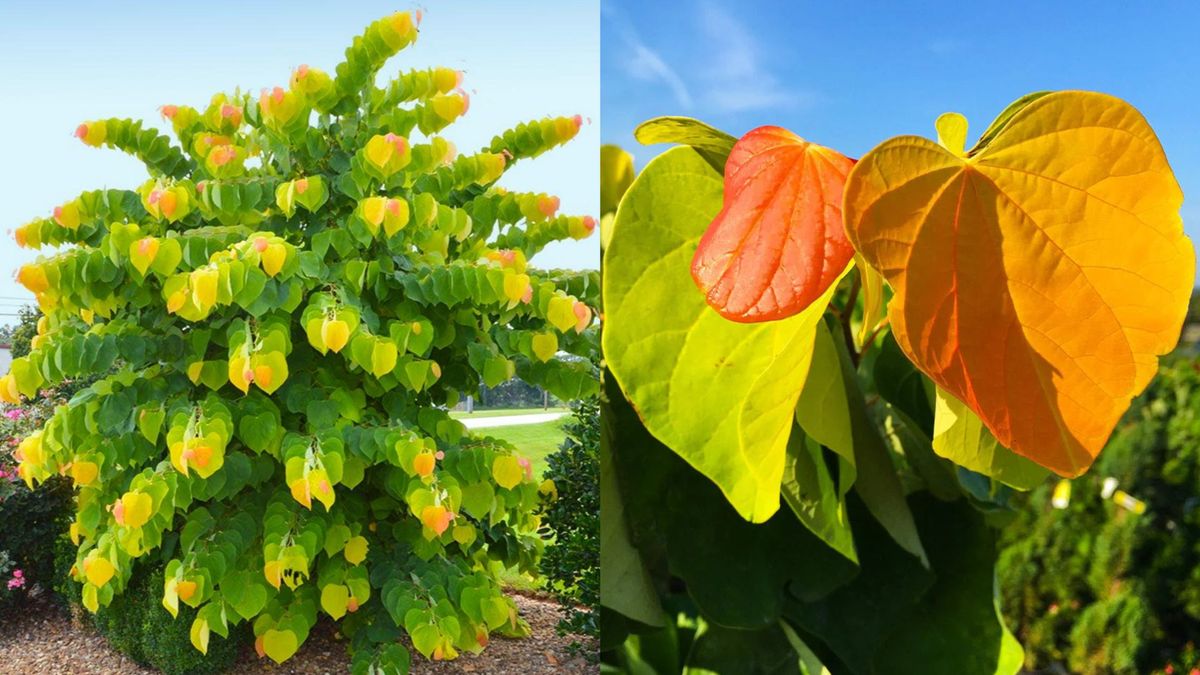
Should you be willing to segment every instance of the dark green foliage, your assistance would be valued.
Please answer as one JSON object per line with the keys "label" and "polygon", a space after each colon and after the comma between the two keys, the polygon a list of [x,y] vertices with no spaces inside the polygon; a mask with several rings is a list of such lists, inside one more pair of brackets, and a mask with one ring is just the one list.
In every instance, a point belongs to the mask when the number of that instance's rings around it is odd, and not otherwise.
{"label": "dark green foliage", "polygon": [[[1200,664],[1186,662],[1184,655],[1200,632],[1200,373],[1193,359],[1175,359],[1165,365],[1144,395],[1137,400],[1091,472],[1073,482],[1070,507],[1060,511],[1049,506],[1053,483],[1034,490],[1019,517],[1007,528],[999,566],[1004,611],[1027,650],[1027,666],[1040,668],[1059,661],[1075,673],[1155,672],[1172,662],[1190,668]],[[1145,513],[1139,515],[1101,497],[1101,487],[1106,476],[1118,479],[1120,489],[1147,503]]]}
{"label": "dark green foliage", "polygon": [[596,611],[599,601],[600,569],[599,515],[600,511],[599,484],[599,469],[600,417],[598,400],[593,397],[574,403],[572,420],[563,426],[568,435],[558,450],[547,458],[548,468],[546,477],[554,482],[558,496],[546,509],[545,523],[555,534],[556,544],[547,548],[541,563],[541,571],[550,583],[564,609],[565,616],[558,626],[560,632],[577,634],[596,639],[599,635],[599,618]]}
{"label": "dark green foliage", "polygon": [[35,491],[25,490],[23,485],[0,502],[0,549],[8,552],[16,568],[22,569],[29,582],[43,582],[49,584],[54,577],[56,543],[63,537],[69,525],[73,510],[71,483],[67,478],[55,477]]}
{"label": "dark green foliage", "polygon": [[546,404],[550,406],[562,406],[562,401],[553,395],[549,395],[540,387],[528,383],[520,379],[513,378],[494,387],[480,386],[478,397],[475,405],[477,409],[498,408],[539,408]]}
{"label": "dark green foliage", "polygon": [[251,638],[249,625],[244,623],[231,629],[228,640],[214,634],[210,639],[207,656],[196,650],[190,643],[189,630],[197,611],[181,603],[179,617],[173,618],[160,603],[164,580],[162,566],[141,566],[135,572],[125,593],[115,597],[111,605],[101,608],[94,617],[95,624],[113,648],[139,663],[156,669],[168,675],[202,675],[225,672],[232,666],[240,650]]}
{"label": "dark green foliage", "polygon": [[13,328],[10,336],[11,354],[12,358],[19,358],[27,355],[30,351],[32,338],[37,335],[37,321],[43,315],[35,306],[25,305],[19,311],[19,323]]}

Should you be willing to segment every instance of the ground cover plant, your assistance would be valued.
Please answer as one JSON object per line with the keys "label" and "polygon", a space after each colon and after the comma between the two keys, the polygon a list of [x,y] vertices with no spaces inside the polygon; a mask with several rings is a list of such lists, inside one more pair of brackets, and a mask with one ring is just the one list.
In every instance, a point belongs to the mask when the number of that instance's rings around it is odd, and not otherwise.
{"label": "ground cover plant", "polygon": [[188,631],[196,650],[249,625],[259,654],[282,663],[301,647],[321,612],[330,615],[347,638],[355,672],[407,672],[410,660],[402,633],[424,658],[447,659],[486,648],[490,634],[521,636],[527,629],[489,570],[505,566],[535,573],[542,548],[537,511],[542,499],[527,456],[507,442],[471,434],[445,411],[461,398],[516,376],[566,401],[596,393],[595,272],[539,271],[528,263],[548,242],[590,235],[595,219],[558,213],[559,199],[546,194],[509,192],[496,184],[508,169],[573,139],[583,121],[578,116],[538,119],[502,132],[478,152],[460,153],[442,133],[470,107],[458,71],[442,67],[413,69],[377,86],[379,69],[418,38],[421,12],[400,12],[368,25],[332,73],[300,65],[285,84],[256,94],[219,92],[203,108],[171,103],[160,109],[176,140],[129,118],[92,120],[75,130],[84,145],[122,150],[143,160],[151,177],[140,187],[85,192],[15,230],[19,246],[57,248],[17,272],[45,314],[30,350],[0,381],[0,398],[15,403],[67,378],[100,375],[19,444],[19,475],[31,486],[65,474],[78,488],[70,537],[78,549],[70,576],[81,585],[81,604],[93,612],[146,585],[131,581],[140,561],[165,560],[158,592],[164,612],[193,615]]}
{"label": "ground cover plant", "polygon": [[1181,193],[1153,130],[1133,106],[1102,93],[1038,92],[1014,101],[968,149],[966,119],[951,112],[936,119],[937,141],[909,135],[886,140],[857,161],[777,127],[761,127],[737,139],[689,118],[658,118],[638,127],[638,141],[677,143],[633,177],[627,155],[607,150],[602,222],[605,384],[603,390],[602,633],[606,667],[625,672],[775,672],[1012,674],[1022,668],[1023,650],[997,613],[995,579],[998,523],[1010,517],[1013,494],[1042,484],[1052,472],[1067,479],[1086,473],[1126,409],[1156,373],[1158,358],[1176,346],[1194,280],[1194,251],[1180,220]]}

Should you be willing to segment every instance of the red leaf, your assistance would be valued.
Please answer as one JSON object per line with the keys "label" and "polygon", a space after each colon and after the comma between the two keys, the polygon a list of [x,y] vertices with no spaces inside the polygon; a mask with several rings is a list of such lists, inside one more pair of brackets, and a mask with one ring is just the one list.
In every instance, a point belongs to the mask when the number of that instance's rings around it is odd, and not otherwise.
{"label": "red leaf", "polygon": [[692,262],[692,276],[713,308],[729,320],[748,323],[782,319],[800,312],[824,293],[845,268],[855,251],[846,238],[841,211],[844,181],[855,161],[830,149],[812,144],[781,128],[766,126],[752,130],[735,143],[725,168],[724,207],[703,235]]}

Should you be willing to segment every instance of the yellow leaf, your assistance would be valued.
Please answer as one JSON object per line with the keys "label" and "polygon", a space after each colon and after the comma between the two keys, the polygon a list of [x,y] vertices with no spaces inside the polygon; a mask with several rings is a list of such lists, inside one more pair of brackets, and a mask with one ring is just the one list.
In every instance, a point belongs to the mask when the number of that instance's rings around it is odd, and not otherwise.
{"label": "yellow leaf", "polygon": [[492,471],[493,477],[498,485],[507,489],[512,489],[520,483],[524,475],[524,471],[517,457],[510,455],[498,455],[493,462]]}
{"label": "yellow leaf", "polygon": [[431,531],[437,536],[441,536],[449,526],[454,514],[441,505],[430,505],[423,508],[420,517],[423,525]]}
{"label": "yellow leaf", "polygon": [[229,360],[228,376],[231,383],[238,389],[244,393],[248,393],[250,381],[253,377],[253,371],[248,368],[248,359],[243,356],[237,356]]}
{"label": "yellow leaf", "polygon": [[336,620],[342,618],[346,613],[348,603],[350,599],[349,589],[345,585],[339,584],[328,584],[322,588],[320,600],[322,609],[328,614]]}
{"label": "yellow leaf", "polygon": [[554,327],[561,332],[566,332],[574,328],[577,322],[577,318],[574,311],[575,300],[567,296],[556,295],[551,298],[547,312],[547,318]]}
{"label": "yellow leaf", "polygon": [[423,451],[415,456],[413,460],[413,465],[414,471],[418,476],[425,477],[432,474],[436,464],[436,459],[434,453],[429,451]]}
{"label": "yellow leaf", "polygon": [[395,146],[387,140],[384,135],[376,135],[369,140],[365,148],[365,154],[367,159],[377,167],[384,168],[395,152]]}
{"label": "yellow leaf", "polygon": [[279,589],[281,585],[283,566],[281,561],[277,560],[269,560],[264,565],[264,577],[274,588]]}
{"label": "yellow leaf", "polygon": [[385,205],[385,213],[383,222],[385,234],[389,237],[393,236],[407,225],[410,213],[408,203],[402,199],[387,199]]}
{"label": "yellow leaf", "polygon": [[1098,93],[1069,91],[1027,96],[1004,112],[973,149],[961,156],[925,139],[909,136],[888,140],[862,158],[849,175],[844,202],[847,234],[865,260],[883,274],[894,291],[888,313],[897,342],[909,358],[939,386],[977,414],[1000,444],[1066,477],[1086,472],[1130,402],[1156,373],[1158,357],[1176,346],[1196,273],[1193,246],[1184,233],[1179,212],[1183,196],[1156,136],[1140,113],[1122,100]]}
{"label": "yellow leaf", "polygon": [[186,290],[182,289],[171,294],[167,301],[167,307],[168,313],[174,313],[181,309],[188,299],[188,295]]}
{"label": "yellow leaf", "polygon": [[193,301],[204,314],[215,305],[217,297],[217,288],[219,273],[215,268],[204,268],[192,272],[190,276],[190,285],[192,289]]}
{"label": "yellow leaf", "polygon": [[523,300],[530,289],[530,279],[528,275],[518,273],[504,275],[504,293],[509,302],[510,306],[515,306],[516,303]]}
{"label": "yellow leaf", "polygon": [[210,636],[210,628],[207,620],[202,617],[197,616],[192,625],[190,631],[190,639],[193,646],[206,655]]}
{"label": "yellow leaf", "polygon": [[73,231],[79,227],[81,220],[78,204],[76,201],[72,201],[55,208],[53,214],[54,219],[60,226]]}
{"label": "yellow leaf", "polygon": [[274,242],[269,244],[261,254],[261,261],[263,270],[268,276],[273,277],[277,275],[281,270],[287,258],[288,251],[286,245],[280,242]]}
{"label": "yellow leaf", "polygon": [[84,561],[84,567],[85,575],[89,583],[99,588],[107,584],[115,574],[115,569],[111,562],[106,558],[97,555]]}
{"label": "yellow leaf", "polygon": [[153,501],[149,494],[134,490],[123,495],[121,501],[124,511],[124,525],[131,528],[139,528],[147,523],[152,512]]}
{"label": "yellow leaf", "polygon": [[164,584],[164,594],[162,600],[162,605],[173,617],[177,617],[179,608],[179,598],[177,590],[178,582],[173,578],[167,578]]}
{"label": "yellow leaf", "polygon": [[338,319],[327,319],[324,320],[321,329],[321,338],[326,348],[336,353],[340,351],[347,343],[349,338],[349,327],[346,322]]}
{"label": "yellow leaf", "polygon": [[354,536],[346,544],[343,550],[343,554],[347,562],[356,565],[360,564],[366,557],[368,550],[368,542],[366,538],[362,536]]}
{"label": "yellow leaf", "polygon": [[309,483],[306,478],[302,477],[293,481],[290,485],[291,494],[295,500],[306,508],[311,510],[311,495]]}
{"label": "yellow leaf", "polygon": [[538,360],[545,362],[549,361],[558,352],[558,337],[552,332],[534,334],[532,338],[532,349],[534,354]]}
{"label": "yellow leaf", "polygon": [[297,635],[289,630],[268,629],[263,636],[263,652],[277,663],[281,663],[294,655],[299,646]]}
{"label": "yellow leaf", "polygon": [[197,582],[185,580],[177,583],[176,589],[179,599],[180,599],[186,602],[192,598],[197,588]]}
{"label": "yellow leaf", "polygon": [[83,460],[73,462],[71,469],[72,478],[76,486],[87,486],[92,484],[98,476],[99,467],[95,462]]}
{"label": "yellow leaf", "polygon": [[863,295],[863,314],[862,323],[855,337],[856,345],[861,348],[866,340],[878,327],[884,315],[884,296],[883,277],[875,269],[864,263],[856,255],[856,267],[859,271]]}
{"label": "yellow leaf", "polygon": [[311,495],[317,498],[325,507],[327,511],[331,508],[335,500],[335,493],[325,470],[320,468],[310,471],[307,477]]}
{"label": "yellow leaf", "polygon": [[386,208],[387,199],[382,197],[373,197],[362,200],[361,204],[361,213],[370,230],[373,235],[377,232],[384,219]]}
{"label": "yellow leaf", "polygon": [[20,393],[15,379],[10,373],[0,377],[0,401],[14,405],[20,403]]}

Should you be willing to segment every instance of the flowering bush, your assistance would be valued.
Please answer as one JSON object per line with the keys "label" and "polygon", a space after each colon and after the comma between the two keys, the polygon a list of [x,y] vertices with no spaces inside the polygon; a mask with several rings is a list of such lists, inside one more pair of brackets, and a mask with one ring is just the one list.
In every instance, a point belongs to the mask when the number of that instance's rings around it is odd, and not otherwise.
{"label": "flowering bush", "polygon": [[55,583],[54,548],[58,540],[65,536],[71,512],[71,494],[68,482],[63,477],[55,477],[41,489],[33,491],[20,480],[13,452],[21,439],[45,422],[52,414],[54,406],[65,401],[60,390],[52,389],[23,406],[0,406],[0,555],[4,555],[0,567],[0,606],[10,605],[38,584],[49,590]]}

